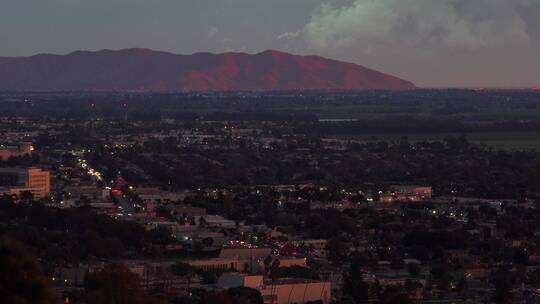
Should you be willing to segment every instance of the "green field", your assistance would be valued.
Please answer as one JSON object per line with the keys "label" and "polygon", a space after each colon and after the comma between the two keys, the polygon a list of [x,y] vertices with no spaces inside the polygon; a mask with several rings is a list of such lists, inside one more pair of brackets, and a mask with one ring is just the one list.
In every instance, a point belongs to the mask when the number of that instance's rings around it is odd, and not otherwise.
{"label": "green field", "polygon": [[353,137],[355,139],[364,140],[368,142],[381,141],[398,142],[403,136],[407,136],[409,141],[413,142],[426,141],[439,141],[450,135],[457,136],[466,135],[470,143],[488,146],[498,149],[509,150],[540,150],[540,132],[483,132],[481,133],[469,133],[465,134],[453,133],[428,133],[406,134],[383,134],[361,135],[357,135]]}

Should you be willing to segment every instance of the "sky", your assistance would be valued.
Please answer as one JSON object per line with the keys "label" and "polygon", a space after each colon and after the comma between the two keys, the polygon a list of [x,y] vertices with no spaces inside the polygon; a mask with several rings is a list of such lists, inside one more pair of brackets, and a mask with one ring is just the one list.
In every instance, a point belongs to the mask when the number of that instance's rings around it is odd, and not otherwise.
{"label": "sky", "polygon": [[540,0],[0,0],[0,56],[23,56],[45,53],[65,54],[77,50],[119,49],[141,47],[186,54],[203,51],[217,52],[234,51],[255,53],[268,49],[274,49],[300,54],[313,54],[356,63],[407,79],[422,87],[527,87],[540,85]]}

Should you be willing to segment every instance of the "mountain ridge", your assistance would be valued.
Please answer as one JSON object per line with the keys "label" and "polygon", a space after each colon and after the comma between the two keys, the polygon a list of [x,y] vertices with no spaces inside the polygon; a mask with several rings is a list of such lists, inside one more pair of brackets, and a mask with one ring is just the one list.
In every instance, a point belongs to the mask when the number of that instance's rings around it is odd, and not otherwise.
{"label": "mountain ridge", "polygon": [[360,65],[326,58],[314,55],[296,55],[276,50],[268,50],[254,54],[235,52],[216,53],[202,52],[184,55],[142,48],[121,49],[123,50],[75,51],[64,55],[50,54],[40,54],[24,57],[0,57],[0,90],[45,91],[138,91],[143,92],[188,91],[229,91],[236,90],[257,91],[280,90],[364,90],[368,89],[407,90],[416,88],[413,83]]}

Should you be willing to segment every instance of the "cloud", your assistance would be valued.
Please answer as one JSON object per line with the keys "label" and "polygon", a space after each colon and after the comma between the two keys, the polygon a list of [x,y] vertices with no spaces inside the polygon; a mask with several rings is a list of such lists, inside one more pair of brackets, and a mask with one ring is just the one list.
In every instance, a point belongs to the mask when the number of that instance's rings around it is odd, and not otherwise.
{"label": "cloud", "polygon": [[281,34],[276,38],[279,40],[290,40],[295,39],[299,37],[301,33],[301,31],[297,31],[293,32],[286,32]]}
{"label": "cloud", "polygon": [[470,51],[486,48],[517,45],[527,45],[530,41],[530,31],[532,26],[525,16],[527,11],[539,8],[540,0],[350,0],[348,5],[336,5],[337,0],[323,3],[304,28],[304,37],[310,48],[325,50],[344,48],[353,46],[371,50],[382,48],[391,49],[397,46],[414,48],[439,47]]}
{"label": "cloud", "polygon": [[217,27],[211,27],[208,31],[207,36],[208,38],[212,38],[217,35],[218,31],[219,31]]}

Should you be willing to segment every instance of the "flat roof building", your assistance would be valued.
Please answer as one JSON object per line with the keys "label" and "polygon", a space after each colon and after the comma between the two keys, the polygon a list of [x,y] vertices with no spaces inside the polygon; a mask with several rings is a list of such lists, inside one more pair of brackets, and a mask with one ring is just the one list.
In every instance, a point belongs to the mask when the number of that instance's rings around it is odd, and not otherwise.
{"label": "flat roof building", "polygon": [[8,145],[0,144],[0,159],[5,160],[9,159],[11,157],[21,157],[25,155],[31,155],[34,149],[32,145],[29,143],[23,143],[19,144],[10,144]]}
{"label": "flat roof building", "polygon": [[50,194],[51,190],[50,176],[50,172],[33,167],[28,168],[0,168],[0,193],[12,195],[20,195],[24,192],[31,192],[35,198],[43,198]]}
{"label": "flat roof building", "polygon": [[331,299],[331,282],[290,278],[286,278],[273,282],[264,279],[262,275],[248,275],[240,273],[225,273],[218,279],[217,286],[224,289],[235,287],[247,287],[259,290],[263,298],[264,304],[285,304],[294,303],[301,304],[313,301],[320,301],[324,304],[330,303]]}
{"label": "flat roof building", "polygon": [[223,271],[232,270],[237,271],[241,271],[247,267],[243,263],[236,259],[218,258],[212,259],[206,259],[192,260],[187,262],[191,267],[199,269],[206,271],[214,271],[219,270]]}
{"label": "flat roof building", "polygon": [[253,259],[264,258],[272,254],[271,248],[222,248],[219,257],[222,258],[226,258],[249,259]]}

